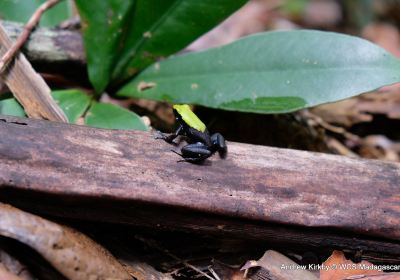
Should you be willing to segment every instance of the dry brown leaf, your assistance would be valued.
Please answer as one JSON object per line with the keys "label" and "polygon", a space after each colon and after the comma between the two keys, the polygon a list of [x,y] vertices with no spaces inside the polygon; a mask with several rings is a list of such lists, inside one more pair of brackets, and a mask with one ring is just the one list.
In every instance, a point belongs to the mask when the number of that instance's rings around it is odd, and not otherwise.
{"label": "dry brown leaf", "polygon": [[358,98],[353,98],[338,102],[321,105],[311,109],[311,112],[320,117],[326,122],[331,123],[338,124],[347,127],[349,127],[356,123],[372,121],[372,116],[366,113],[361,111],[357,106],[359,102]]}
{"label": "dry brown leaf", "polygon": [[267,270],[272,279],[281,280],[317,280],[317,278],[314,274],[307,270],[307,266],[303,266],[298,264],[294,262],[290,259],[283,255],[273,250],[269,250],[265,252],[262,258],[257,261],[252,260],[247,262],[240,270],[243,270],[255,267],[261,267]]}
{"label": "dry brown leaf", "polygon": [[54,223],[32,214],[20,210],[4,203],[0,203],[0,235],[15,239],[31,247],[39,253],[62,274],[69,279],[73,280],[84,279],[133,279],[115,258],[107,251],[102,247],[84,235],[70,228]]}
{"label": "dry brown leaf", "polygon": [[[26,266],[23,264],[13,256],[10,255],[7,251],[3,250],[4,243],[0,241],[0,267],[1,267],[11,273],[14,274],[23,280],[32,280],[37,279],[37,278],[33,276]],[[0,280],[2,279],[0,276]],[[1,271],[0,274],[1,276]]]}
{"label": "dry brown leaf", "polygon": [[366,112],[372,114],[384,114],[389,118],[396,119],[400,119],[400,85],[394,85],[392,86],[383,88],[382,90],[360,96],[359,99],[358,110],[362,112]]}
{"label": "dry brown leaf", "polygon": [[320,280],[342,280],[347,278],[347,277],[359,275],[377,275],[382,274],[382,271],[377,270],[373,269],[370,269],[372,264],[366,261],[361,262],[356,264],[351,261],[346,259],[343,252],[335,250],[332,254],[323,264],[323,269],[320,270]]}
{"label": "dry brown leaf", "polygon": [[348,99],[334,103],[324,104],[311,109],[312,113],[321,117],[324,121],[348,127],[361,122],[369,122],[373,120],[373,114],[380,114],[385,115],[389,118],[394,119],[400,119],[400,85],[394,85],[392,86],[385,87],[378,91],[364,94],[354,98]]}
{"label": "dry brown leaf", "polygon": [[14,274],[7,270],[5,266],[3,266],[0,262],[0,280],[23,280],[23,279]]}
{"label": "dry brown leaf", "polygon": [[129,262],[130,261],[125,261],[127,271],[137,280],[145,280],[149,279],[154,280],[174,280],[174,278],[168,274],[164,273],[162,273],[156,270],[151,266],[145,263],[137,261]]}
{"label": "dry brown leaf", "polygon": [[362,139],[359,143],[358,152],[362,157],[367,158],[378,159],[392,161],[400,161],[400,143],[392,141],[383,135],[369,135]]}
{"label": "dry brown leaf", "polygon": [[372,275],[366,275],[358,277],[349,277],[341,280],[400,280],[400,273],[384,273],[386,274]]}

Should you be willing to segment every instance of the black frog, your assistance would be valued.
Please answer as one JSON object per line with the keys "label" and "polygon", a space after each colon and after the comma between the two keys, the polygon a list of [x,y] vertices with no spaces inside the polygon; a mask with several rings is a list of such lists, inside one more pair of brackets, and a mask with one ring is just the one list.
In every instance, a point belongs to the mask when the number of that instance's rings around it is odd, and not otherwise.
{"label": "black frog", "polygon": [[227,154],[227,146],[224,137],[219,133],[210,134],[205,125],[193,112],[188,105],[184,104],[182,105],[174,105],[173,108],[178,127],[174,134],[167,135],[160,133],[159,137],[169,143],[173,143],[173,140],[179,136],[183,136],[186,140],[189,143],[181,149],[181,154],[173,151],[182,157],[184,161],[195,163],[200,163],[211,156],[215,153],[218,152],[221,158],[225,158]]}

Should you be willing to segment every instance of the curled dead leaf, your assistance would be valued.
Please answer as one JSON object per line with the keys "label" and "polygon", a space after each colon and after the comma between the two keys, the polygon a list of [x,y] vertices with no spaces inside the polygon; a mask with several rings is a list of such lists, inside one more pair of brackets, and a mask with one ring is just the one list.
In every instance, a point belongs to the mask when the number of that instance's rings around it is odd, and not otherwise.
{"label": "curled dead leaf", "polygon": [[213,275],[215,279],[223,279],[238,280],[242,280],[247,279],[244,274],[245,274],[245,271],[241,270],[239,267],[226,264],[221,262],[217,260],[213,260],[213,263],[211,267],[209,267],[209,270]]}
{"label": "curled dead leaf", "polygon": [[341,280],[400,280],[400,273],[384,273],[386,274],[372,275],[364,275],[357,277],[348,277]]}
{"label": "curled dead leaf", "polygon": [[31,247],[39,253],[62,274],[69,279],[125,279],[127,280],[132,278],[123,267],[109,252],[86,236],[68,227],[59,225],[32,214],[20,210],[4,203],[0,203],[0,235],[15,239]]}
{"label": "curled dead leaf", "polygon": [[266,272],[262,271],[258,272],[275,278],[271,279],[288,280],[317,280],[317,278],[314,274],[307,270],[307,266],[300,265],[283,255],[273,250],[269,250],[257,261],[252,260],[247,262],[241,269],[242,270],[248,269],[254,267],[262,267]]}
{"label": "curled dead leaf", "polygon": [[321,105],[311,109],[313,113],[321,117],[324,121],[346,127],[350,127],[356,124],[373,121],[375,115],[385,115],[391,119],[400,119],[400,86],[398,84],[390,86],[387,86],[378,91],[376,91],[358,96],[350,99],[343,100],[338,102]]}
{"label": "curled dead leaf", "polygon": [[0,280],[23,280],[23,279],[14,274],[9,271],[0,263]]}
{"label": "curled dead leaf", "polygon": [[[14,279],[10,277],[8,278],[4,278],[4,275],[10,274],[18,276],[17,280],[18,279],[27,280],[34,280],[38,278],[34,277],[27,266],[19,261],[14,255],[10,255],[9,252],[15,253],[14,250],[16,249],[6,245],[7,241],[3,240],[2,242],[0,239],[0,280],[5,279]],[[24,251],[24,256],[26,253]]]}
{"label": "curled dead leaf", "polygon": [[350,278],[348,277],[371,275],[381,275],[382,271],[377,270],[373,268],[373,264],[366,261],[363,261],[359,263],[354,263],[350,260],[347,260],[344,255],[343,252],[335,250],[332,254],[322,265],[324,269],[320,269],[320,280],[335,280],[354,279],[358,278]]}

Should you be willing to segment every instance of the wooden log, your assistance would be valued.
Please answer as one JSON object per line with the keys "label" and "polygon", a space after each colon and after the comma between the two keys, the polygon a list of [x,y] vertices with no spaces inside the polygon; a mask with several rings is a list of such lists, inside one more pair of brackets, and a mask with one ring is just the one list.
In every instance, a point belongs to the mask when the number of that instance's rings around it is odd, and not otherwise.
{"label": "wooden log", "polygon": [[146,132],[108,130],[35,120],[1,116],[0,121],[0,200],[40,214],[86,220],[100,221],[237,236],[243,238],[302,244],[314,247],[343,248],[389,254],[399,261],[400,245],[400,199],[399,195],[400,165],[396,163],[350,158],[324,154],[235,143],[229,143],[229,155],[224,161],[215,156],[201,165],[179,162],[179,158],[170,151],[171,146]]}

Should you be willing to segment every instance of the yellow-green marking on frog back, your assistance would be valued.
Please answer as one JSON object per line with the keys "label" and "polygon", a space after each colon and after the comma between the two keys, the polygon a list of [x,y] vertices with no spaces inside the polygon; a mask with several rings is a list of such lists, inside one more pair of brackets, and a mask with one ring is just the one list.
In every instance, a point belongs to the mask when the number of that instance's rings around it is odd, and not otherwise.
{"label": "yellow-green marking on frog back", "polygon": [[184,105],[173,105],[173,107],[178,113],[182,118],[185,123],[191,127],[201,132],[205,132],[206,128],[205,124],[196,116],[187,104],[182,104]]}

